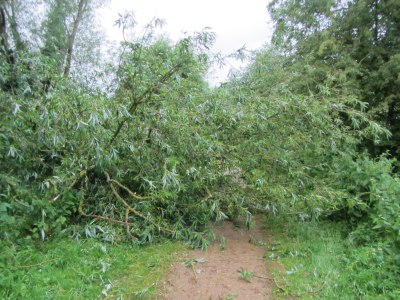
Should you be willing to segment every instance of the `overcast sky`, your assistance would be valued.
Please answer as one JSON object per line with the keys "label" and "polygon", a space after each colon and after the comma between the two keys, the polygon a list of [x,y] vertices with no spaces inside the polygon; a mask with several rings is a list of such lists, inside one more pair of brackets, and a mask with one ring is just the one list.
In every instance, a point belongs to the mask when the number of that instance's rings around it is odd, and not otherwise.
{"label": "overcast sky", "polygon": [[[168,24],[163,28],[163,32],[167,32],[170,38],[175,41],[182,37],[184,32],[188,32],[199,31],[206,27],[210,27],[212,31],[217,34],[217,39],[213,50],[225,54],[231,53],[245,45],[247,49],[252,50],[256,49],[269,42],[272,32],[266,7],[270,0],[202,0],[197,1],[181,0],[110,0],[101,13],[101,23],[107,33],[109,40],[114,41],[118,41],[122,40],[122,34],[114,24],[118,17],[118,13],[122,13],[125,11],[133,11],[139,27],[145,25],[154,17],[165,19]],[[231,61],[226,68],[217,71],[215,75],[210,77],[209,81],[215,84],[226,79],[229,69],[229,65],[238,66],[241,64]]]}

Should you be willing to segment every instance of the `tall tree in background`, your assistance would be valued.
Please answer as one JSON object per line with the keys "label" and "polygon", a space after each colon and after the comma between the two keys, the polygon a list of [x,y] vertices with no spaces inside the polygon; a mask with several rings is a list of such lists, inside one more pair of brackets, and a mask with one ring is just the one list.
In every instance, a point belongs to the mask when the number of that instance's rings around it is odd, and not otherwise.
{"label": "tall tree in background", "polygon": [[0,51],[3,67],[8,70],[7,75],[0,82],[1,87],[14,90],[18,88],[32,89],[35,84],[38,90],[47,90],[51,85],[52,77],[60,75],[74,80],[83,84],[88,84],[88,80],[80,80],[89,76],[93,77],[96,72],[101,61],[100,56],[101,35],[99,27],[96,23],[96,10],[104,4],[106,0],[78,0],[74,1],[64,0],[0,0],[0,37],[1,47]]}
{"label": "tall tree in background", "polygon": [[66,60],[64,70],[64,76],[68,77],[71,67],[72,55],[75,41],[78,30],[79,25],[82,20],[84,12],[87,8],[88,4],[88,0],[79,0],[78,7],[76,14],[73,21],[72,31],[68,37],[68,41],[66,55]]}
{"label": "tall tree in background", "polygon": [[42,49],[42,53],[52,59],[59,69],[60,73],[64,65],[66,53],[68,39],[68,35],[66,25],[66,17],[72,13],[72,7],[70,2],[62,0],[57,0],[49,2],[49,10],[46,17],[43,22],[42,26],[44,34],[43,39],[44,45]]}
{"label": "tall tree in background", "polygon": [[17,6],[19,5],[19,1],[12,0],[10,1],[5,1],[3,2],[8,3],[8,9],[5,9],[6,14],[8,18],[10,26],[11,34],[13,38],[16,50],[20,51],[24,49],[24,43],[19,30],[19,26],[17,18]]}
{"label": "tall tree in background", "polygon": [[9,50],[8,41],[7,24],[6,20],[5,7],[5,0],[2,0],[0,3],[0,35],[1,49],[0,53],[7,55]]}
{"label": "tall tree in background", "polygon": [[[268,6],[276,28],[273,39],[274,44],[288,56],[291,63],[305,61],[311,62],[315,67],[314,71],[304,75],[304,84],[300,83],[304,91],[311,90],[325,84],[330,84],[342,89],[348,87],[350,92],[368,104],[370,114],[387,126],[393,134],[391,142],[383,142],[379,145],[366,141],[365,146],[375,155],[388,151],[395,156],[400,157],[400,51],[400,1],[364,0],[341,1],[327,0],[309,0],[295,1],[275,0]],[[325,69],[330,71],[329,76],[320,71]]]}
{"label": "tall tree in background", "polygon": [[343,45],[343,49],[359,66],[359,75],[357,79],[360,85],[360,92],[363,100],[369,103],[371,112],[393,132],[393,138],[390,143],[371,148],[376,154],[387,149],[393,154],[400,158],[400,44],[400,1],[361,0],[349,3],[345,14],[339,17],[336,34]]}
{"label": "tall tree in background", "polygon": [[6,64],[3,67],[8,70],[8,76],[2,83],[5,89],[10,90],[14,89],[17,83],[16,65],[17,63],[16,59],[17,57],[16,52],[20,52],[26,49],[26,45],[23,40],[19,28],[19,20],[17,14],[17,12],[22,5],[21,5],[20,1],[14,0],[6,1],[8,0],[2,0],[0,3],[0,31],[1,49],[0,54],[4,55]]}
{"label": "tall tree in background", "polygon": [[[93,22],[94,18],[95,9],[102,5],[104,1],[86,0],[69,1],[63,0],[50,0],[48,3],[49,8],[48,13],[42,25],[44,33],[43,38],[44,42],[43,53],[54,60],[63,75],[68,77],[74,64],[74,53],[78,51],[78,40],[82,37],[88,41],[93,36],[98,36],[92,28],[97,28]],[[80,55],[91,56],[100,47],[97,39],[97,43],[89,43],[91,47],[85,47],[86,54],[80,51]]]}

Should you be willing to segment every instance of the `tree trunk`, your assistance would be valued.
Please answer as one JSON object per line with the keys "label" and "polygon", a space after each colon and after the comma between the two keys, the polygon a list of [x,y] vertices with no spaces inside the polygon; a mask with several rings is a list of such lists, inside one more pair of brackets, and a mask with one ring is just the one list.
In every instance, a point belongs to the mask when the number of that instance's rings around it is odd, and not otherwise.
{"label": "tree trunk", "polygon": [[74,45],[76,36],[78,30],[79,24],[82,20],[83,14],[86,8],[88,0],[80,0],[79,3],[77,15],[74,21],[73,28],[71,35],[69,37],[68,46],[66,56],[66,61],[64,71],[64,76],[67,77],[69,76],[71,66],[73,50]]}
{"label": "tree trunk", "polygon": [[375,47],[378,43],[379,33],[379,23],[378,6],[378,0],[375,0],[374,3],[374,39]]}
{"label": "tree trunk", "polygon": [[[11,11],[10,13],[7,9],[3,9],[9,21],[12,37],[14,41],[16,50],[19,51],[24,50],[25,46],[21,36],[18,30],[18,26],[15,9],[15,1],[8,1],[10,10]],[[6,3],[6,1],[3,2]]]}
{"label": "tree trunk", "polygon": [[6,18],[5,16],[4,1],[1,1],[0,4],[0,39],[2,50],[0,53],[4,51],[5,55],[7,55],[9,51],[8,45],[7,28]]}
{"label": "tree trunk", "polygon": [[6,6],[6,0],[0,0],[0,55],[4,55],[10,67],[8,77],[4,85],[1,86],[1,88],[7,91],[13,91],[17,84],[16,77],[16,72],[15,65],[16,63],[13,49],[10,49],[10,46],[8,42],[7,17],[8,16]]}

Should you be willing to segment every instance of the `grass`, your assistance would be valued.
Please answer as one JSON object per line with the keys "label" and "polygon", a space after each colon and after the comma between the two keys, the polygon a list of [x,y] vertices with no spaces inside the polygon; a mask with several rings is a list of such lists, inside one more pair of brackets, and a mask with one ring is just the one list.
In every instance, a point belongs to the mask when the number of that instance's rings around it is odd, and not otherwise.
{"label": "grass", "polygon": [[289,295],[299,299],[400,299],[399,278],[392,270],[394,266],[390,257],[382,258],[380,254],[379,245],[359,246],[350,243],[346,236],[347,229],[343,224],[331,222],[303,222],[277,217],[267,219],[266,227],[273,237],[274,241],[267,251],[265,257],[266,262],[272,272],[277,287],[274,293],[277,299],[283,299]]}
{"label": "grass", "polygon": [[162,243],[143,247],[127,244],[113,245],[92,240],[86,240],[76,241],[69,238],[55,241],[20,246],[0,241],[0,299],[7,299],[144,299],[148,299],[152,297],[157,289],[157,284],[168,267],[176,258],[177,253],[183,250],[182,244],[166,241]]}
{"label": "grass", "polygon": [[242,268],[238,271],[238,278],[242,280],[250,283],[252,280],[254,275],[253,272],[250,271],[246,269]]}
{"label": "grass", "polygon": [[[167,241],[142,247],[130,244],[113,244],[101,242],[91,239],[78,241],[66,238],[47,242],[31,242],[21,245],[0,241],[0,299],[152,299],[155,295],[158,283],[169,266],[185,248],[181,243]],[[375,244],[361,246],[350,243],[347,237],[347,229],[343,224],[331,222],[304,222],[277,217],[266,219],[266,228],[273,235],[274,241],[267,250],[265,259],[276,285],[274,299],[282,299],[288,296],[293,296],[297,299],[400,299],[400,280],[399,257],[385,250],[385,245]],[[245,268],[238,272],[239,279],[251,281],[253,274]],[[202,258],[186,261],[188,267],[203,262]]]}

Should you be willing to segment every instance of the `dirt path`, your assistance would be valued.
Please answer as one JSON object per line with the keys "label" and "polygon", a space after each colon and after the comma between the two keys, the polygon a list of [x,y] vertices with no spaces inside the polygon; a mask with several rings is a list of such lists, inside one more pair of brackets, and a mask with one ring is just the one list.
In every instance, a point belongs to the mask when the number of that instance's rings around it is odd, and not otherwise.
{"label": "dirt path", "polygon": [[[225,243],[218,240],[205,251],[197,250],[189,251],[183,261],[173,266],[170,271],[165,281],[162,293],[159,299],[177,300],[196,299],[201,300],[250,299],[255,300],[260,299],[271,299],[271,291],[267,271],[263,262],[264,248],[259,242],[263,240],[263,233],[260,224],[250,231],[243,228],[235,228],[231,222],[225,222],[214,228],[217,236],[225,236]],[[243,276],[250,280],[250,282],[239,278],[240,274],[240,269]]]}

